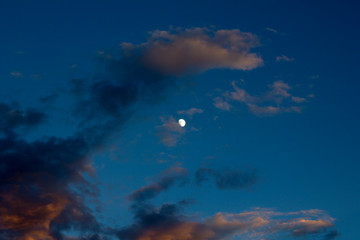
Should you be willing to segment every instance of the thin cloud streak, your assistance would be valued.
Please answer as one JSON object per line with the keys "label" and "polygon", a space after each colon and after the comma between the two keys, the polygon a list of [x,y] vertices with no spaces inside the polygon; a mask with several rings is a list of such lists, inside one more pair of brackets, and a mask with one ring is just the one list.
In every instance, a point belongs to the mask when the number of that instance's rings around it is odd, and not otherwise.
{"label": "thin cloud streak", "polygon": [[195,108],[191,108],[187,110],[183,110],[177,111],[177,114],[184,114],[188,116],[190,118],[194,117],[192,116],[196,114],[201,114],[205,111],[203,109]]}
{"label": "thin cloud streak", "polygon": [[153,183],[140,188],[132,193],[129,197],[130,200],[133,201],[137,202],[141,202],[152,199],[158,195],[162,192],[167,190],[177,183],[185,182],[187,178],[188,173],[187,169],[184,168],[180,166],[174,166],[164,171],[158,176],[158,180],[157,181]]}
{"label": "thin cloud streak", "polygon": [[285,55],[280,55],[282,56],[277,56],[276,59],[276,61],[281,61],[290,62],[296,60],[293,58],[288,57]]}
{"label": "thin cloud streak", "polygon": [[253,185],[257,182],[257,175],[255,171],[238,170],[234,170],[226,169],[221,171],[216,169],[210,168],[199,168],[195,174],[195,179],[197,184],[199,185],[205,181],[209,181],[209,178],[213,178],[216,184],[219,189],[240,189],[247,188]]}

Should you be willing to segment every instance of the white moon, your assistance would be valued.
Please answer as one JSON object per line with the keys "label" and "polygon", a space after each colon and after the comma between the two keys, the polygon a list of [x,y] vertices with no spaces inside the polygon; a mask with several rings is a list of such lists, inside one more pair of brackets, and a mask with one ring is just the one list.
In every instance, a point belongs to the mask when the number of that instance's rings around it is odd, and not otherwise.
{"label": "white moon", "polygon": [[183,119],[179,119],[178,122],[181,127],[184,127],[186,125],[186,121]]}

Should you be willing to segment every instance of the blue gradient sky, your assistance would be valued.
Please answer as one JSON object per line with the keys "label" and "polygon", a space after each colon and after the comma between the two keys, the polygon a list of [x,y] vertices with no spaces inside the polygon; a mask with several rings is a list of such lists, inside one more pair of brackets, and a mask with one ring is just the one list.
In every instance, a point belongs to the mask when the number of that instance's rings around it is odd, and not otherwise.
{"label": "blue gradient sky", "polygon": [[[91,1],[4,1],[0,3],[1,40],[0,89],[0,101],[9,103],[14,101],[25,107],[38,108],[50,116],[42,126],[23,135],[24,139],[32,140],[48,136],[66,137],[72,134],[77,123],[72,112],[74,97],[68,94],[69,82],[73,77],[89,78],[93,75],[99,54],[119,48],[122,42],[139,44],[147,41],[151,31],[178,28],[207,27],[211,29],[237,29],[257,35],[260,45],[251,50],[263,59],[263,65],[248,71],[218,68],[199,73],[182,76],[179,81],[187,83],[169,93],[155,104],[143,107],[106,141],[106,146],[90,157],[97,176],[88,178],[99,187],[99,202],[88,202],[90,208],[101,207],[94,214],[102,224],[111,227],[123,227],[132,223],[129,195],[134,191],[152,182],[159,173],[174,166],[186,168],[192,177],[200,166],[216,169],[255,169],[258,176],[256,183],[243,189],[219,190],[210,180],[199,187],[191,177],[186,184],[168,189],[152,200],[153,205],[191,199],[196,202],[186,207],[185,214],[205,218],[219,212],[238,213],[258,207],[275,209],[281,212],[292,212],[311,209],[321,209],[334,219],[335,226],[340,235],[337,239],[358,239],[360,201],[359,106],[359,76],[360,34],[358,30],[360,5],[354,1],[215,1]],[[230,97],[235,90],[232,83],[255,98],[275,106],[271,96],[271,86],[276,82],[286,83],[291,96],[305,98],[299,102],[280,103],[282,109],[275,113],[252,112],[247,106],[248,102],[235,100]],[[172,122],[172,117],[176,120],[183,117],[187,122],[186,128],[175,134],[162,124]],[[227,111],[215,106],[216,97],[233,106]],[[204,110],[190,117],[178,112],[193,108]],[[164,145],[162,130],[177,142]],[[38,98],[51,96],[55,99],[41,102]],[[300,106],[301,110],[290,110],[290,106]]]}

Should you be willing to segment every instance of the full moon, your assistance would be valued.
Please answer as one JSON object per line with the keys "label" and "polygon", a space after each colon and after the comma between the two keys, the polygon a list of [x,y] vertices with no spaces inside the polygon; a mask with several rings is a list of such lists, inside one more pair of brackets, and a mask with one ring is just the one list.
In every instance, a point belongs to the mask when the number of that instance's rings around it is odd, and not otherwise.
{"label": "full moon", "polygon": [[179,119],[178,122],[181,127],[184,127],[186,125],[186,121],[183,119]]}

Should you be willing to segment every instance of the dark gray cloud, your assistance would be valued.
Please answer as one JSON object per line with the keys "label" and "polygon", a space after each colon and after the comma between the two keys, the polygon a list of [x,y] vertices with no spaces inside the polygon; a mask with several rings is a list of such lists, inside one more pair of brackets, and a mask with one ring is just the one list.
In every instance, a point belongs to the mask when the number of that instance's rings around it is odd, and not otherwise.
{"label": "dark gray cloud", "polygon": [[132,193],[129,197],[130,200],[138,202],[146,201],[155,197],[162,192],[169,189],[171,187],[177,183],[183,183],[186,181],[188,173],[187,169],[177,166],[168,169],[163,172],[158,176],[158,180],[157,181],[153,183],[140,188]]}
{"label": "dark gray cloud", "polygon": [[38,100],[42,103],[53,103],[59,96],[59,94],[55,92],[56,93],[53,93],[49,95],[42,97],[41,96]]}
{"label": "dark gray cloud", "polygon": [[246,170],[248,171],[240,170],[233,170],[227,169],[223,170],[219,170],[211,168],[199,168],[195,174],[195,179],[198,185],[202,183],[202,182],[207,181],[211,178],[213,178],[216,184],[219,189],[240,189],[244,188],[249,187],[256,183],[258,178],[255,170]]}
{"label": "dark gray cloud", "polygon": [[93,171],[87,161],[86,157],[91,151],[92,143],[81,137],[74,137],[64,139],[50,138],[33,142],[29,142],[11,137],[0,139],[0,223],[1,229],[15,235],[19,239],[62,239],[60,230],[74,229],[83,230],[99,230],[99,225],[84,204],[79,192],[72,191],[74,186],[90,195],[96,195],[96,189],[84,179],[82,173],[89,173]]}
{"label": "dark gray cloud", "polygon": [[328,232],[327,232],[324,237],[323,239],[326,240],[333,240],[340,236],[341,234],[336,230],[332,230]]}
{"label": "dark gray cloud", "polygon": [[19,107],[19,105],[15,103],[10,105],[11,104],[1,103],[0,101],[0,134],[11,135],[15,134],[15,131],[21,128],[29,129],[38,125],[44,121],[46,117],[44,113],[34,109],[28,109],[24,110]]}

